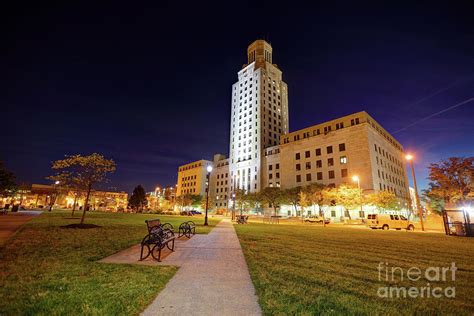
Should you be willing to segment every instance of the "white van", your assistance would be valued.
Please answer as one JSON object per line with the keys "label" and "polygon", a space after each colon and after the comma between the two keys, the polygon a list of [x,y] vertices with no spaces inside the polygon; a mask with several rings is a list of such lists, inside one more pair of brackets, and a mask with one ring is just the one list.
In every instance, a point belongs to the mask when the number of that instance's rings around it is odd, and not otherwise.
{"label": "white van", "polygon": [[394,229],[398,230],[405,229],[411,231],[415,230],[414,224],[402,215],[375,214],[369,214],[368,217],[367,224],[370,228],[375,229],[381,229],[385,230]]}

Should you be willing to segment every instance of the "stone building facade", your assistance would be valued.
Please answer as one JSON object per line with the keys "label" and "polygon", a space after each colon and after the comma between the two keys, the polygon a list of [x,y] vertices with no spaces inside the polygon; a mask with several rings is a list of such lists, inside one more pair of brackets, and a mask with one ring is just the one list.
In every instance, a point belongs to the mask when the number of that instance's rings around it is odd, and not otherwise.
{"label": "stone building facade", "polygon": [[[212,162],[203,160],[199,171],[191,171],[190,167],[196,163],[180,166],[178,172],[178,195],[182,192],[192,194],[205,194],[205,165],[212,165],[214,169],[210,176],[210,194],[213,198],[214,207],[232,207],[232,193],[237,189],[242,189],[248,192],[258,192],[267,187],[279,187],[283,189],[306,185],[316,182],[331,186],[337,186],[343,183],[351,183],[353,176],[359,176],[361,189],[366,193],[383,190],[393,192],[404,205],[408,205],[410,198],[402,145],[367,113],[363,111],[355,113],[289,133],[288,112],[288,87],[282,80],[282,71],[272,62],[273,54],[272,47],[265,41],[257,40],[247,48],[248,62],[238,73],[238,80],[232,87],[229,158],[219,154],[215,155]],[[184,186],[185,181],[197,182],[191,188]]]}
{"label": "stone building facade", "polygon": [[213,166],[213,162],[206,160],[200,160],[178,167],[178,176],[176,188],[176,196],[180,196],[185,194],[196,195],[206,195],[206,186],[207,166]]}

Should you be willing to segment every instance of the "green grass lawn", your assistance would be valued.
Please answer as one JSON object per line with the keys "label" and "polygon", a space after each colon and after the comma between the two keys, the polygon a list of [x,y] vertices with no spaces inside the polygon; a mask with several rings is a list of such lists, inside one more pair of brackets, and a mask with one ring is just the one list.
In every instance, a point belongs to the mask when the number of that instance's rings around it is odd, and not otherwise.
{"label": "green grass lawn", "polygon": [[[449,237],[442,234],[417,233],[402,231],[374,231],[367,229],[297,225],[273,225],[253,223],[246,225],[235,225],[264,314],[274,315],[359,314],[428,314],[432,315],[443,314],[471,315],[474,311],[474,238],[463,238]],[[425,278],[417,282],[406,280],[402,282],[384,281],[385,276],[382,272],[380,282],[378,268],[379,262],[387,262],[390,267],[396,266],[403,268],[405,272],[411,267],[418,267],[423,271],[430,266],[439,267],[451,266],[451,262],[455,262],[458,269],[455,282],[429,282],[431,288],[439,286],[445,287],[456,286],[455,298],[380,298],[376,291],[381,287],[393,286],[404,287],[426,287],[428,282]],[[446,275],[450,281],[451,273]],[[397,274],[395,281],[401,277]]]}
{"label": "green grass lawn", "polygon": [[0,248],[0,315],[39,314],[45,315],[68,314],[93,314],[97,315],[138,314],[149,304],[177,270],[177,267],[108,264],[98,263],[98,260],[140,242],[147,232],[144,219],[159,218],[164,222],[171,222],[176,229],[182,221],[193,220],[198,225],[196,233],[206,233],[220,221],[211,218],[207,227],[202,226],[203,218],[158,215],[105,213],[96,212],[87,215],[85,222],[102,226],[92,229],[67,229],[59,227],[79,221],[74,219],[68,219],[70,212],[55,211],[39,216],[27,224]]}

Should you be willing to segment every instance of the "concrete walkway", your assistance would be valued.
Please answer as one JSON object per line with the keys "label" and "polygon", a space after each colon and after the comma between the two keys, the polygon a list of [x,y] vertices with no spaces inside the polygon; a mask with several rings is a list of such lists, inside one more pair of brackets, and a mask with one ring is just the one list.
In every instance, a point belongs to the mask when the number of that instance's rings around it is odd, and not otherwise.
{"label": "concrete walkway", "polygon": [[34,217],[42,213],[40,212],[35,213],[27,212],[18,212],[14,213],[10,212],[6,215],[0,215],[0,245],[2,245],[24,224],[29,221]]}
{"label": "concrete walkway", "polygon": [[239,241],[232,224],[228,219],[224,219],[207,235],[196,235],[167,257],[162,263],[166,265],[179,265],[180,269],[142,315],[261,315],[261,311],[249,273],[248,268]]}

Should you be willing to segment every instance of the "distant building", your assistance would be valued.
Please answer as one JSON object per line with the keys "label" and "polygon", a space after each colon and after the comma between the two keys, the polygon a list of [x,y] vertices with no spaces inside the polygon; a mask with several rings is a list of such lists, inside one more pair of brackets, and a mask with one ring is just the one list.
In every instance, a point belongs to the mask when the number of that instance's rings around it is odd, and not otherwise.
{"label": "distant building", "polygon": [[[19,203],[26,208],[48,208],[53,203],[55,208],[72,209],[75,203],[77,211],[84,206],[85,200],[85,192],[81,192],[68,188],[52,185],[32,184],[30,188],[24,189],[14,196],[15,203]],[[93,190],[91,194],[89,203],[92,210],[111,211],[122,211],[126,210],[128,202],[128,194],[124,192],[115,192],[111,191]],[[10,203],[11,198],[2,198],[3,205]]]}
{"label": "distant building", "polygon": [[[270,44],[258,39],[247,48],[248,62],[238,73],[238,80],[232,87],[229,158],[219,154],[214,156],[213,161],[202,160],[178,167],[178,192],[205,195],[206,166],[211,164],[214,168],[210,177],[210,194],[213,198],[214,207],[231,207],[232,194],[237,189],[242,189],[248,192],[258,192],[267,187],[279,187],[283,189],[306,185],[317,182],[330,186],[337,186],[344,183],[354,183],[351,177],[358,175],[363,193],[386,190],[392,192],[398,197],[402,207],[409,207],[410,199],[402,145],[367,113],[363,111],[355,113],[289,133],[288,118],[288,87],[282,80],[282,71],[272,62],[273,54]],[[354,218],[365,215],[354,209]],[[336,217],[332,211],[330,217]]]}
{"label": "distant building", "polygon": [[200,160],[179,167],[178,172],[178,178],[176,190],[176,196],[180,196],[185,194],[198,195],[206,195],[206,178],[207,172],[206,168],[210,165],[212,166],[213,162],[205,160]]}

